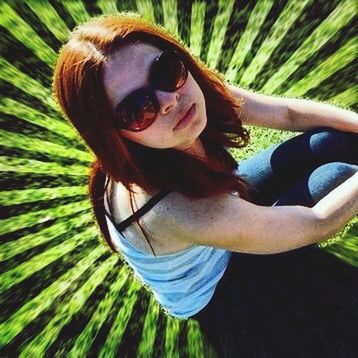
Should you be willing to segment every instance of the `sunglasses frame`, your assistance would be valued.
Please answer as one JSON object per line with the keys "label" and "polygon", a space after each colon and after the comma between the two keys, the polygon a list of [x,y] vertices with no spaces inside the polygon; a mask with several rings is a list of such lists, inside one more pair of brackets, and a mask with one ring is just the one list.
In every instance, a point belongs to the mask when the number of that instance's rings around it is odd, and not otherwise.
{"label": "sunglasses frame", "polygon": [[[150,69],[149,79],[150,81],[150,86],[140,88],[127,95],[116,107],[114,114],[114,119],[113,124],[116,129],[122,129],[134,132],[139,132],[145,130],[154,123],[157,118],[160,107],[158,99],[155,93],[155,90],[159,90],[169,92],[174,92],[182,87],[186,83],[188,76],[188,69],[181,57],[175,49],[169,49],[164,51],[154,59]],[[181,70],[185,72],[176,83],[175,87],[166,86],[160,83],[161,78],[160,65],[160,60],[163,55],[165,56],[169,54],[181,64]],[[123,114],[121,119],[119,118],[121,109],[123,106],[123,112],[128,112],[128,107],[132,112],[132,116],[137,114],[137,117],[144,114],[146,109],[142,107],[138,109],[135,102],[144,99],[153,107],[148,111],[154,115],[151,118],[147,120],[145,125],[137,128],[131,128],[129,124],[137,121],[134,119],[128,119],[128,115]],[[132,109],[130,108],[132,104]]]}

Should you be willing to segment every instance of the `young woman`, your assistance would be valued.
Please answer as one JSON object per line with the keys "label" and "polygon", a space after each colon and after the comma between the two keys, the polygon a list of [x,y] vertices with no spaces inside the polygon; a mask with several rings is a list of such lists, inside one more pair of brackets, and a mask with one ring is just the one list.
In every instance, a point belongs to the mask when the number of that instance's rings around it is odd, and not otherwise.
{"label": "young woman", "polygon": [[[316,244],[332,236],[358,212],[358,119],[355,113],[330,106],[302,100],[269,97],[249,92],[225,83],[222,76],[191,55],[183,44],[163,29],[132,15],[125,14],[95,19],[77,28],[60,52],[54,76],[54,92],[64,112],[96,156],[90,180],[90,195],[98,225],[108,245],[115,251],[120,252],[142,282],[149,287],[166,312],[176,317],[197,319],[219,356],[246,357],[315,357],[319,356],[344,357],[354,356],[354,323],[357,316],[356,270],[318,248]],[[228,151],[229,147],[241,148],[249,142],[248,131],[242,126],[250,124],[281,129],[306,132],[272,147],[238,164]]]}

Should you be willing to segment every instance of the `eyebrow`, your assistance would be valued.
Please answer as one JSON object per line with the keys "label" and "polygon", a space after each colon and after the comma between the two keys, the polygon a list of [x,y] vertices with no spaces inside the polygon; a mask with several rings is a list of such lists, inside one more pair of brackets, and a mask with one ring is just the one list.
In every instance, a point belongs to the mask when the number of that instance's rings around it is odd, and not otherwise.
{"label": "eyebrow", "polygon": [[[121,105],[125,102],[127,98],[136,92],[141,89],[145,88],[147,87],[141,87],[132,91],[126,95],[125,96],[124,98],[117,103],[114,109],[114,113],[116,113],[119,109]],[[162,51],[159,55],[155,57],[151,64],[149,70],[149,74],[152,71],[153,65],[157,59],[161,56],[164,51]]]}

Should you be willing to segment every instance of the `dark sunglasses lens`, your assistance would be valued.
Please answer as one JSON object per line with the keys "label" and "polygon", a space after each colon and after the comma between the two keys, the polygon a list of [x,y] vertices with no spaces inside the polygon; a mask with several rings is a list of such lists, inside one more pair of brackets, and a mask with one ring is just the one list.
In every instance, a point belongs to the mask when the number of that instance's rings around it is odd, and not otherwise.
{"label": "dark sunglasses lens", "polygon": [[117,112],[117,118],[120,125],[122,129],[126,129],[132,131],[140,131],[145,129],[149,127],[154,121],[157,115],[158,110],[158,106],[156,98],[150,93],[144,93],[142,92],[134,94],[127,100],[125,105]]}
{"label": "dark sunglasses lens", "polygon": [[[115,114],[116,118],[117,128],[126,129],[132,131],[141,131],[149,127],[156,119],[159,108],[159,104],[154,91],[148,88],[136,91],[129,96],[122,104]],[[156,60],[153,65],[150,75],[150,82],[152,87],[165,91],[173,92],[183,86],[187,79],[188,75],[188,71],[176,52],[171,50],[166,50]]]}
{"label": "dark sunglasses lens", "polygon": [[164,51],[159,57],[155,63],[153,69],[151,80],[152,85],[160,90],[172,92],[178,89],[183,86],[186,81],[188,74],[188,72],[184,64],[180,59],[178,55],[173,51]]}

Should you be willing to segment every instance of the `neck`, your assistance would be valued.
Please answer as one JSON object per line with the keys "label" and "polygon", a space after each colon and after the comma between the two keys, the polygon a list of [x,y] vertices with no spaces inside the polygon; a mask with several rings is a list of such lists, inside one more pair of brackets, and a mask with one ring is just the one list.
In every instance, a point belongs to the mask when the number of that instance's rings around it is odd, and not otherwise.
{"label": "neck", "polygon": [[196,156],[205,161],[209,160],[208,159],[208,157],[203,145],[200,139],[198,137],[195,142],[189,147],[188,148],[183,150],[185,152],[192,155]]}

